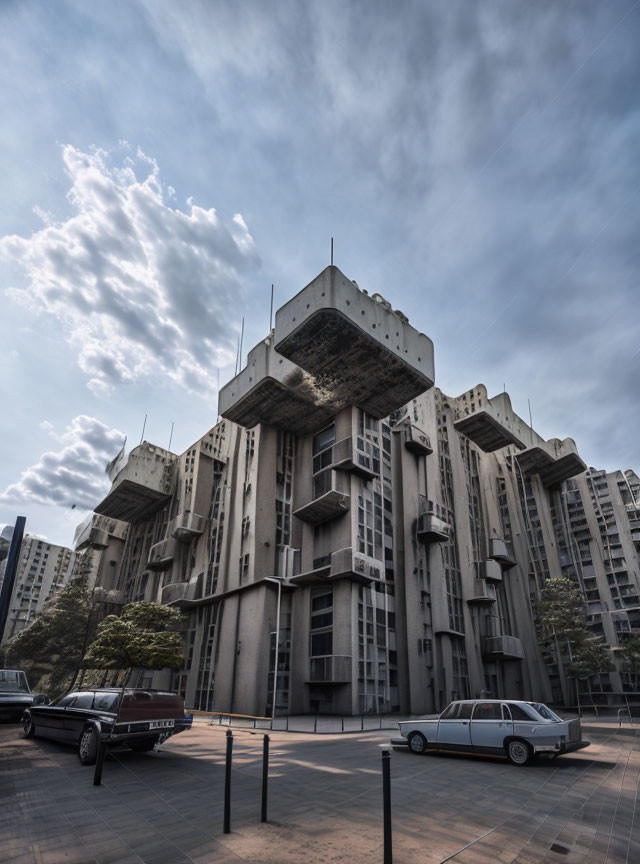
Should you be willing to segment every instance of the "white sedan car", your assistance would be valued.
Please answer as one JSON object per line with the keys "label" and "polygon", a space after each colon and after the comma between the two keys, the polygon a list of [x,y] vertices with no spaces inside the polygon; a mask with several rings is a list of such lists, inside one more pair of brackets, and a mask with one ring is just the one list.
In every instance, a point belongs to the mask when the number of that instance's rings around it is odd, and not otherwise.
{"label": "white sedan car", "polygon": [[543,703],[509,700],[465,700],[452,702],[438,718],[401,721],[399,725],[402,738],[390,741],[394,745],[407,745],[413,753],[422,753],[429,749],[499,755],[505,755],[514,765],[525,765],[540,753],[553,757],[589,746],[590,742],[582,740],[580,719],[563,720]]}

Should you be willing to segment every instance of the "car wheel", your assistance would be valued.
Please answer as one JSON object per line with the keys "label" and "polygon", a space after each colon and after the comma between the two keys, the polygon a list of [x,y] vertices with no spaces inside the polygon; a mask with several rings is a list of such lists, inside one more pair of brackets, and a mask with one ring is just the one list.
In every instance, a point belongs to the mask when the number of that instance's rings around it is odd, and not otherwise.
{"label": "car wheel", "polygon": [[414,753],[420,754],[425,752],[427,748],[427,741],[423,734],[419,732],[412,732],[408,739],[409,749]]}
{"label": "car wheel", "polygon": [[35,735],[35,725],[31,717],[27,716],[22,720],[23,730],[23,737],[28,739],[29,738],[33,738]]}
{"label": "car wheel", "polygon": [[129,742],[128,746],[135,752],[147,752],[153,750],[156,744],[156,740],[139,740]]}
{"label": "car wheel", "polygon": [[515,765],[522,766],[527,765],[532,759],[533,754],[531,746],[527,742],[516,739],[510,741],[507,746],[507,756],[510,762]]}
{"label": "car wheel", "polygon": [[79,743],[78,754],[81,764],[86,765],[92,765],[96,762],[99,743],[99,738],[98,733],[95,727],[87,727],[82,734]]}

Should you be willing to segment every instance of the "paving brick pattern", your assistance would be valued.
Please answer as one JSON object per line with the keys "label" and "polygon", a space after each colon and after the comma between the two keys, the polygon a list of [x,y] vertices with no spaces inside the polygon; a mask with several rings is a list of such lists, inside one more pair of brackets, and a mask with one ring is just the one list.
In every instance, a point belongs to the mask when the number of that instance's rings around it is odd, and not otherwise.
{"label": "paving brick pattern", "polygon": [[[0,863],[7,864],[215,864],[219,862],[260,862],[264,864],[382,863],[382,838],[380,753],[389,740],[378,732],[345,736],[272,733],[268,825],[259,824],[262,734],[234,733],[232,834],[222,834],[225,730],[201,724],[169,741],[157,753],[137,754],[122,750],[105,762],[102,787],[92,787],[93,769],[82,767],[72,749],[52,742],[20,739],[17,725],[0,725]],[[640,734],[604,726],[589,730],[591,748],[554,761],[542,761],[528,768],[515,768],[500,759],[436,755],[415,756],[404,750],[395,750],[391,758],[394,862],[398,864],[434,864],[450,860],[456,864],[578,864],[637,864],[640,860],[640,814],[638,810]]]}

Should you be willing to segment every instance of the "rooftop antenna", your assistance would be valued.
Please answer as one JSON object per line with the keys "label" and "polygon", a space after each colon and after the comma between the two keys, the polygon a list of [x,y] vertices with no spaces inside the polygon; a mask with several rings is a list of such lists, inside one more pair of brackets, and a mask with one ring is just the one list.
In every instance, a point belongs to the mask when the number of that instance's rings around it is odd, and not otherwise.
{"label": "rooftop antenna", "polygon": [[141,443],[142,443],[146,426],[147,419],[147,415],[145,412],[145,416],[142,431],[140,442]]}
{"label": "rooftop antenna", "polygon": [[242,368],[242,349],[244,329],[244,316],[242,319],[241,332],[239,348],[239,372]]}
{"label": "rooftop antenna", "polygon": [[168,448],[167,448],[170,452],[171,447],[172,439],[174,428],[174,421],[172,421]]}
{"label": "rooftop antenna", "polygon": [[334,239],[335,238],[331,237],[331,266],[333,266],[334,262]]}
{"label": "rooftop antenna", "polygon": [[240,349],[240,337],[238,337],[238,342],[237,346],[236,359],[234,375],[238,375],[238,365]]}
{"label": "rooftop antenna", "polygon": [[274,286],[272,282],[271,289],[271,295],[270,312],[270,316],[269,333],[271,333],[272,327],[273,308],[274,290]]}

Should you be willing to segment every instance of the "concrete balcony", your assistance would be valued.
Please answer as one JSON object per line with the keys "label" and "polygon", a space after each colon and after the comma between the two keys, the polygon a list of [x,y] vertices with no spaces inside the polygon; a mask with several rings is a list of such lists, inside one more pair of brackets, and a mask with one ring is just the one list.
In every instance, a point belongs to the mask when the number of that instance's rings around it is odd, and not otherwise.
{"label": "concrete balcony", "polygon": [[496,602],[496,592],[495,585],[481,578],[474,579],[473,595],[466,599],[469,605],[490,605]]}
{"label": "concrete balcony", "polygon": [[377,294],[370,298],[334,266],[326,269],[276,313],[275,351],[314,376],[346,404],[356,404],[378,419],[385,417],[431,387],[434,381],[433,344],[430,339],[410,326],[405,316],[392,310],[390,304]]}
{"label": "concrete balcony", "polygon": [[570,437],[563,440],[553,439],[530,447],[518,454],[517,458],[521,471],[526,474],[538,474],[544,486],[552,486],[583,472],[587,467],[578,454],[576,444]]}
{"label": "concrete balcony", "polygon": [[309,674],[306,679],[306,683],[338,684],[350,683],[352,679],[352,655],[326,655],[318,657],[311,657],[309,665]]}
{"label": "concrete balcony", "polygon": [[151,546],[147,565],[149,570],[159,571],[168,569],[172,564],[175,556],[176,546],[174,538],[167,538]]}
{"label": "concrete balcony", "polygon": [[332,553],[330,570],[328,575],[330,579],[342,579],[346,578],[363,584],[367,584],[384,579],[384,563],[356,551],[349,546]]}
{"label": "concrete balcony", "polygon": [[425,512],[418,515],[416,530],[418,541],[424,544],[428,544],[445,542],[449,539],[451,529],[449,524],[432,513]]}
{"label": "concrete balcony", "polygon": [[174,490],[175,484],[175,468],[177,457],[168,451],[144,442],[131,451],[126,464],[115,477],[110,492],[95,508],[96,513],[126,522],[136,522],[148,517],[167,503]]}
{"label": "concrete balcony", "polygon": [[502,538],[491,538],[489,542],[489,558],[497,562],[505,569],[509,569],[516,566],[517,562],[514,556],[511,545],[506,543]]}
{"label": "concrete balcony", "polygon": [[488,400],[485,385],[479,385],[473,400],[466,394],[456,400],[457,406],[454,416],[454,428],[476,443],[484,452],[491,452],[513,444],[523,450],[530,439],[530,428],[513,411],[508,394],[502,393]]}
{"label": "concrete balcony", "polygon": [[356,474],[366,479],[371,479],[377,475],[373,470],[373,461],[371,453],[371,443],[364,441],[364,449],[360,449],[357,445],[357,439],[350,436],[335,443],[332,449],[332,467],[336,470],[348,471]]}
{"label": "concrete balcony", "polygon": [[94,598],[96,603],[98,603],[110,606],[121,606],[125,605],[125,591],[114,589],[108,590],[98,587],[94,588]]}
{"label": "concrete balcony", "polygon": [[328,422],[343,406],[343,402],[334,402],[334,395],[329,388],[318,387],[312,375],[274,352],[272,340],[268,338],[254,347],[249,353],[246,367],[219,391],[219,414],[247,428],[262,423],[299,434],[312,432]]}
{"label": "concrete balcony", "polygon": [[293,512],[294,516],[310,524],[320,524],[342,516],[350,510],[350,496],[347,492],[348,485],[334,470],[327,470],[313,479],[313,498]]}
{"label": "concrete balcony", "polygon": [[524,654],[521,642],[519,638],[508,635],[503,635],[482,638],[482,655],[485,660],[492,661],[523,660]]}
{"label": "concrete balcony", "polygon": [[399,431],[402,436],[404,447],[410,452],[416,455],[430,455],[433,451],[429,436],[416,425],[411,424],[399,429],[395,429],[392,431]]}
{"label": "concrete balcony", "polygon": [[502,582],[503,577],[501,565],[498,561],[489,559],[485,561],[480,562],[478,566],[478,578],[486,580],[490,582]]}
{"label": "concrete balcony", "polygon": [[189,511],[185,511],[177,516],[170,522],[168,531],[169,535],[182,542],[189,542],[195,537],[199,536],[203,533],[205,521],[203,517]]}
{"label": "concrete balcony", "polygon": [[161,604],[183,608],[191,606],[201,597],[201,580],[196,581],[173,583],[163,586],[161,593]]}

